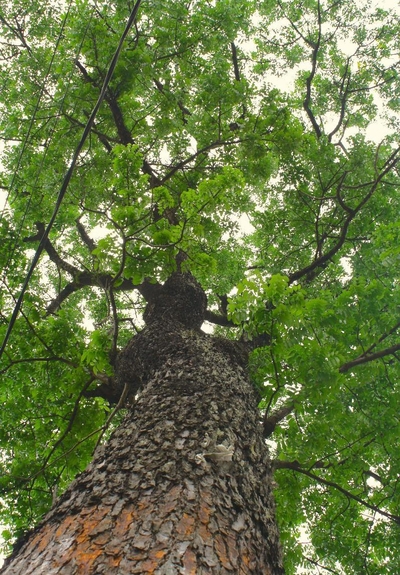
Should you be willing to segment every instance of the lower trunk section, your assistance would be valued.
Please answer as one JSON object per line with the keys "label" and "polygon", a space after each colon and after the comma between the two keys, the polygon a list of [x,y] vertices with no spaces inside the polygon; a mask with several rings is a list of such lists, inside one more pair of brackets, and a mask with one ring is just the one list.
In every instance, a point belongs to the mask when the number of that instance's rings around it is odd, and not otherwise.
{"label": "lower trunk section", "polygon": [[[168,340],[168,357],[158,360],[137,400],[133,413],[129,414],[105,447],[99,449],[87,470],[78,477],[26,543],[2,571],[3,575],[108,574],[144,574],[167,575],[232,574],[283,575],[273,503],[269,462],[258,419],[256,395],[240,362],[234,361],[235,353],[229,342],[182,328]],[[135,353],[128,350],[124,367],[128,371],[129,357]]]}

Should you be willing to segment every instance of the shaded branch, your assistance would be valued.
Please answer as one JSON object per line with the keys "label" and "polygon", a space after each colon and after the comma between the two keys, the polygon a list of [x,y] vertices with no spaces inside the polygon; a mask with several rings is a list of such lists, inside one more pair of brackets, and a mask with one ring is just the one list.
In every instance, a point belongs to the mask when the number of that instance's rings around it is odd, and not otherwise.
{"label": "shaded branch", "polygon": [[[115,281],[122,275],[122,269],[118,272],[117,277],[106,273],[87,271],[82,271],[67,262],[60,257],[50,240],[48,238],[43,246],[51,261],[56,264],[57,268],[65,271],[73,277],[73,281],[67,284],[50,304],[47,309],[47,315],[54,313],[58,310],[63,302],[73,293],[85,287],[97,287],[108,290],[112,287],[114,291],[127,291],[138,290],[147,302],[151,298],[160,286],[152,283],[146,279],[140,284],[135,284],[129,279],[124,278],[117,286],[114,285]],[[77,221],[78,230],[83,240],[92,251],[96,245],[86,232],[83,226]],[[38,233],[33,236],[23,239],[26,242],[40,241],[43,235],[45,225],[39,222],[35,225],[38,229]]]}
{"label": "shaded branch", "polygon": [[2,375],[8,371],[12,366],[23,363],[40,362],[49,362],[58,361],[67,365],[69,365],[75,368],[79,367],[78,365],[71,361],[61,357],[57,356],[52,356],[50,357],[39,357],[20,359],[16,360],[12,360],[9,365],[8,365],[0,371],[0,375]]}
{"label": "shaded branch", "polygon": [[226,146],[231,146],[240,143],[240,140],[225,141],[221,140],[217,140],[198,150],[185,159],[180,162],[171,168],[169,172],[161,179],[160,185],[164,185],[164,183],[170,179],[176,172],[184,168],[188,164],[195,160],[201,155],[216,148]]}
{"label": "shaded branch", "polygon": [[349,69],[349,65],[350,61],[348,57],[346,64],[345,70],[343,76],[340,91],[341,96],[340,99],[341,104],[338,122],[332,131],[328,134],[328,141],[331,142],[333,137],[340,129],[343,123],[346,109],[347,99],[349,92],[351,75]]}
{"label": "shaded branch", "polygon": [[331,259],[341,248],[345,242],[349,226],[355,215],[351,214],[345,221],[342,228],[336,244],[327,252],[313,261],[311,264],[294,273],[289,275],[289,285],[296,281],[305,276],[307,276],[307,281],[311,281],[313,277],[312,273],[319,268],[323,268]]}
{"label": "shaded branch", "polygon": [[373,343],[362,355],[366,355],[370,353],[375,347],[385,339],[397,331],[400,327],[400,320],[396,325],[387,332],[381,335],[377,342]]}
{"label": "shaded branch", "polygon": [[[104,99],[108,105],[111,112],[120,142],[125,145],[135,144],[135,140],[132,136],[130,131],[126,125],[122,112],[116,97],[113,93],[110,88],[107,88]],[[160,179],[156,174],[147,160],[144,160],[142,166],[142,172],[150,176],[150,187],[153,188],[161,185]],[[73,61],[83,76],[84,80],[98,89],[100,88],[95,79],[91,77],[85,68],[77,58]]]}
{"label": "shaded branch", "polygon": [[344,495],[349,499],[353,500],[400,525],[400,516],[394,515],[385,511],[354,494],[345,489],[336,483],[322,478],[301,467],[300,463],[297,461],[282,461],[276,460],[273,464],[275,469],[289,469],[300,473],[310,478],[315,480],[319,483],[335,489]]}
{"label": "shaded branch", "polygon": [[47,315],[56,312],[64,301],[73,293],[85,287],[96,287],[108,290],[112,285],[114,291],[129,291],[138,290],[147,302],[150,297],[150,294],[154,293],[154,288],[159,284],[151,284],[145,280],[140,284],[135,284],[129,279],[123,279],[117,286],[113,286],[114,278],[111,274],[92,272],[87,271],[83,272],[78,272],[74,280],[65,286],[59,294],[51,303],[47,309]]}
{"label": "shaded branch", "polygon": [[[43,247],[50,259],[52,261],[56,264],[57,268],[66,271],[74,276],[79,273],[79,269],[67,262],[60,257],[49,239],[47,238],[44,243]],[[45,225],[41,222],[36,222],[35,224],[38,231],[35,235],[23,239],[24,242],[40,242],[45,232]]]}
{"label": "shaded branch", "polygon": [[86,231],[85,227],[81,224],[80,219],[79,217],[76,221],[76,225],[80,236],[85,245],[86,245],[91,253],[97,248],[97,245],[91,237],[90,239],[90,237]]}
{"label": "shaded branch", "polygon": [[321,39],[321,29],[322,25],[321,12],[320,2],[318,0],[318,37],[316,43],[310,43],[310,41],[305,40],[309,45],[313,46],[312,59],[312,68],[309,75],[306,80],[306,96],[303,102],[303,107],[309,118],[318,139],[322,136],[322,132],[310,107],[311,101],[311,93],[312,83],[316,73],[318,52],[320,47]]}
{"label": "shaded branch", "polygon": [[399,156],[400,148],[396,148],[386,161],[382,170],[371,185],[369,192],[363,198],[356,207],[351,208],[344,203],[340,193],[344,185],[346,174],[345,172],[341,178],[337,190],[337,199],[343,210],[348,214],[343,224],[335,245],[323,255],[317,258],[309,265],[289,275],[289,284],[294,282],[305,276],[309,282],[314,278],[315,271],[319,268],[323,268],[343,246],[346,240],[349,227],[352,221],[372,196],[385,176],[394,168],[399,161]]}
{"label": "shaded branch", "polygon": [[339,373],[344,373],[351,370],[352,368],[384,357],[388,355],[391,355],[395,353],[400,350],[400,344],[397,344],[390,347],[380,351],[367,355],[363,354],[360,356],[342,365],[339,369]]}
{"label": "shaded branch", "polygon": [[217,313],[210,310],[206,310],[204,319],[209,322],[223,327],[237,327],[239,326],[230,320],[225,316]]}
{"label": "shaded branch", "polygon": [[232,62],[233,61],[234,72],[236,81],[240,82],[240,73],[238,64],[237,51],[236,47],[233,41],[232,43],[231,41]]}
{"label": "shaded branch", "polygon": [[295,403],[292,399],[290,401],[269,415],[267,412],[263,422],[263,432],[265,439],[272,435],[276,428],[279,423],[286,418],[289,414],[293,412],[295,407]]}
{"label": "shaded branch", "polygon": [[17,27],[12,26],[0,13],[0,22],[4,24],[4,26],[10,30],[18,39],[21,43],[22,46],[27,50],[29,54],[32,54],[32,50],[30,46],[28,44],[23,33],[23,29],[17,21]]}
{"label": "shaded branch", "polygon": [[304,556],[305,559],[312,564],[317,567],[335,575],[340,575],[338,571],[332,569],[325,566],[310,558],[306,556]]}

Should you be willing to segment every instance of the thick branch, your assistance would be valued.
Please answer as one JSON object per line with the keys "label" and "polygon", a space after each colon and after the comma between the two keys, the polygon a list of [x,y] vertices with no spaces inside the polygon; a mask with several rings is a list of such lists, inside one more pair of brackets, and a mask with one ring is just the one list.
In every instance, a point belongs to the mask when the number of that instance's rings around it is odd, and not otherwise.
{"label": "thick branch", "polygon": [[239,327],[235,324],[225,316],[214,312],[208,309],[205,313],[205,320],[216,325],[218,325],[224,327]]}
{"label": "thick branch", "polygon": [[379,337],[378,341],[372,344],[362,355],[366,356],[366,355],[371,353],[374,348],[380,343],[385,340],[389,336],[394,334],[400,327],[400,320],[396,325],[387,332],[386,332]]}
{"label": "thick branch", "polygon": [[163,177],[161,181],[161,186],[167,181],[178,171],[184,168],[188,164],[192,162],[196,159],[201,155],[214,149],[219,147],[236,145],[241,140],[224,141],[220,140],[216,140],[210,144],[198,150],[185,159],[180,162],[171,168],[169,172]]}
{"label": "thick branch", "polygon": [[[47,238],[43,246],[51,261],[52,261],[56,264],[57,268],[62,269],[67,272],[74,276],[80,272],[76,267],[62,259],[58,254],[51,242],[48,238]],[[36,227],[38,231],[36,235],[24,238],[23,242],[37,242],[41,240],[45,232],[45,225],[41,222],[36,222]]]}
{"label": "thick branch", "polygon": [[342,373],[352,370],[353,367],[370,362],[395,353],[400,350],[400,344],[397,344],[385,349],[378,352],[367,355],[363,354],[360,356],[344,364],[339,368],[339,372]]}
{"label": "thick branch", "polygon": [[237,54],[237,50],[235,45],[232,41],[231,44],[232,58],[233,64],[235,77],[236,81],[240,81],[240,73],[238,63]]}
{"label": "thick branch", "polygon": [[76,222],[77,228],[80,236],[82,240],[88,248],[91,253],[96,249],[97,245],[92,238],[91,239],[87,232],[85,228],[81,223],[79,219],[77,219]]}
{"label": "thick branch", "polygon": [[309,118],[316,134],[317,138],[321,138],[322,132],[310,107],[311,101],[311,89],[313,80],[316,72],[317,66],[317,59],[321,41],[321,26],[322,24],[320,7],[320,3],[318,0],[318,35],[317,42],[313,44],[312,61],[312,68],[309,75],[306,80],[306,96],[303,102],[303,107]]}
{"label": "thick branch", "polygon": [[363,198],[356,207],[352,208],[344,204],[340,194],[343,187],[346,174],[340,179],[339,185],[337,191],[337,196],[338,202],[348,215],[343,224],[336,243],[328,252],[317,258],[309,265],[293,273],[289,277],[290,284],[305,276],[309,282],[313,279],[315,271],[319,268],[323,268],[341,248],[344,244],[346,240],[349,227],[351,222],[370,199],[383,179],[396,165],[399,161],[399,156],[400,148],[397,148],[391,155],[385,163],[384,168],[379,174],[372,184],[368,193]]}
{"label": "thick branch", "polygon": [[0,371],[0,375],[2,375],[8,371],[12,366],[23,363],[44,362],[44,363],[57,361],[71,366],[77,369],[78,365],[71,361],[57,356],[53,356],[49,357],[38,357],[28,358],[10,361],[12,362]]}
{"label": "thick branch", "polygon": [[274,465],[275,469],[290,469],[305,475],[310,478],[315,480],[319,483],[336,489],[348,498],[353,500],[389,519],[400,525],[400,516],[394,515],[385,511],[374,505],[362,499],[361,498],[345,489],[336,483],[322,478],[301,467],[300,463],[297,461],[283,461],[275,460]]}
{"label": "thick branch", "polygon": [[349,94],[350,80],[351,77],[349,69],[349,59],[347,59],[346,65],[342,80],[340,91],[341,94],[340,99],[341,107],[338,121],[336,125],[333,130],[329,133],[328,137],[328,141],[331,142],[334,135],[338,132],[341,127],[343,123],[345,114],[348,95]]}
{"label": "thick branch", "polygon": [[[134,144],[135,142],[130,131],[125,123],[122,112],[118,104],[117,99],[110,89],[108,88],[105,95],[105,100],[109,106],[120,141],[123,145]],[[142,167],[142,171],[150,176],[150,187],[153,188],[161,185],[160,180],[148,162],[144,159]],[[91,77],[83,65],[82,65],[77,58],[74,62],[82,74],[84,80],[99,89],[99,87],[95,79]]]}
{"label": "thick branch", "polygon": [[272,435],[276,428],[279,423],[286,418],[289,414],[293,412],[295,405],[294,401],[290,401],[284,405],[280,408],[267,417],[265,417],[263,423],[263,427],[264,437],[267,438]]}
{"label": "thick branch", "polygon": [[322,569],[326,571],[335,575],[340,575],[338,571],[331,569],[306,556],[304,556],[305,559],[313,565],[315,565],[318,569]]}
{"label": "thick branch", "polygon": [[296,281],[305,276],[307,276],[308,280],[312,279],[312,273],[319,268],[324,267],[331,259],[341,248],[345,242],[349,226],[355,215],[353,214],[347,217],[342,228],[337,242],[329,251],[313,261],[310,265],[302,269],[295,272],[289,276],[289,285]]}
{"label": "thick branch", "polygon": [[117,286],[113,286],[115,278],[110,274],[85,271],[78,273],[73,281],[66,285],[56,298],[50,304],[47,309],[47,314],[55,313],[60,307],[63,302],[73,293],[85,287],[97,287],[108,290],[112,285],[114,291],[132,291],[136,289],[143,297],[147,302],[160,284],[151,284],[146,280],[140,284],[135,284],[129,279],[123,279]]}
{"label": "thick branch", "polygon": [[22,46],[27,50],[29,54],[32,54],[32,50],[28,44],[24,36],[22,27],[17,23],[17,27],[16,28],[9,23],[1,14],[0,16],[0,22],[10,30],[16,37],[20,41]]}

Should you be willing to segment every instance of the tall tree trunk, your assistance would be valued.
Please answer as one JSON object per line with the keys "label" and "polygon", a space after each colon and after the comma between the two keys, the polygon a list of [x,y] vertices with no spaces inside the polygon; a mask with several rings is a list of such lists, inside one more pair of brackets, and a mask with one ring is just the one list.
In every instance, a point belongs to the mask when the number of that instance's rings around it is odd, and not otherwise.
{"label": "tall tree trunk", "polygon": [[257,395],[246,373],[245,357],[236,343],[203,334],[200,329],[206,305],[205,293],[189,274],[175,274],[154,295],[145,313],[146,328],[129,343],[119,358],[118,377],[120,384],[129,383],[132,394],[139,393],[134,407],[106,445],[98,450],[91,464],[72,484],[28,540],[3,568],[2,575],[75,574],[153,574],[162,575],[234,574],[279,575],[283,574],[271,487],[271,471],[257,411]]}

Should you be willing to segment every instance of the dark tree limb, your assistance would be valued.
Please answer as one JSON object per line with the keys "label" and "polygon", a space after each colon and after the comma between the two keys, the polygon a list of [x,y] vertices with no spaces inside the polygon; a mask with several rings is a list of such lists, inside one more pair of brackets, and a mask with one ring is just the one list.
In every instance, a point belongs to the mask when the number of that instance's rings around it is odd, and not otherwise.
{"label": "dark tree limb", "polygon": [[80,236],[83,242],[88,248],[91,253],[96,249],[97,245],[94,241],[88,234],[85,228],[81,223],[79,217],[76,221],[76,225]]}
{"label": "dark tree limb", "polygon": [[350,91],[350,82],[351,78],[350,67],[350,58],[348,58],[346,64],[345,70],[343,74],[340,90],[340,104],[341,104],[338,122],[328,136],[328,141],[331,142],[334,135],[339,131],[343,124],[346,110],[346,105],[348,100],[348,96]]}
{"label": "dark tree limb", "polygon": [[27,50],[29,54],[32,54],[32,50],[28,43],[27,42],[26,38],[25,38],[23,29],[20,24],[16,21],[16,27],[15,27],[11,24],[0,14],[0,22],[9,29],[12,33],[20,42],[23,47]]}
{"label": "dark tree limb", "polygon": [[385,340],[389,336],[394,334],[400,327],[400,320],[396,325],[387,332],[381,335],[377,342],[373,343],[364,353],[363,355],[365,355],[370,354],[373,349],[380,343]]}
{"label": "dark tree limb", "polygon": [[205,320],[216,325],[218,325],[224,327],[239,327],[235,323],[230,320],[225,316],[217,313],[210,310],[205,311]]}
{"label": "dark tree limb", "polygon": [[340,373],[344,373],[350,371],[355,367],[375,360],[380,359],[388,355],[392,355],[399,351],[400,351],[400,344],[397,344],[390,347],[374,353],[370,354],[364,354],[340,366],[339,371]]}
{"label": "dark tree limb", "polygon": [[324,254],[317,258],[309,265],[289,275],[289,285],[305,276],[307,282],[312,281],[319,268],[324,268],[343,246],[346,240],[349,227],[352,221],[370,199],[386,175],[397,165],[400,160],[399,156],[400,146],[392,153],[385,163],[383,168],[372,183],[368,192],[358,204],[353,209],[345,205],[341,196],[341,192],[344,186],[344,181],[346,174],[343,175],[339,182],[337,190],[337,199],[339,204],[348,215],[344,221],[335,244]]}
{"label": "dark tree limb", "polygon": [[135,284],[129,279],[123,279],[117,286],[113,286],[114,277],[110,274],[85,271],[86,272],[79,272],[73,281],[67,284],[59,294],[47,308],[47,315],[56,312],[64,301],[73,293],[85,287],[97,287],[103,289],[109,290],[112,285],[114,292],[129,291],[137,290],[143,296],[146,301],[155,293],[156,289],[159,284],[152,284],[146,280],[140,284]]}
{"label": "dark tree limb", "polygon": [[[112,115],[119,139],[120,143],[125,144],[123,145],[135,144],[135,141],[130,131],[126,125],[122,112],[116,97],[108,87],[105,96],[105,100],[108,105]],[[150,176],[150,187],[153,188],[161,185],[160,180],[147,160],[144,160],[142,166],[142,172]],[[90,76],[86,69],[77,58],[74,62],[83,76],[84,80],[92,85],[97,89],[100,89],[100,87],[95,79]]]}
{"label": "dark tree limb", "polygon": [[233,41],[231,43],[232,60],[233,64],[235,77],[236,81],[240,82],[241,78],[240,77],[240,73],[238,64],[237,51],[236,47]]}
{"label": "dark tree limb", "polygon": [[328,573],[332,573],[334,575],[339,575],[341,574],[337,571],[325,566],[310,558],[306,556],[304,556],[305,559],[313,565],[317,567],[318,569],[322,569],[328,572]]}
{"label": "dark tree limb", "polygon": [[313,47],[312,55],[311,59],[312,65],[311,71],[306,80],[306,96],[303,102],[303,107],[308,116],[318,139],[322,136],[322,132],[311,108],[311,102],[312,98],[311,95],[312,83],[316,73],[318,53],[321,43],[322,29],[321,6],[318,0],[318,36],[317,41],[312,43],[306,40],[308,44]]}
{"label": "dark tree limb", "polygon": [[303,34],[291,18],[286,14],[283,6],[281,2],[278,0],[278,2],[277,2],[285,17],[289,22],[292,27],[302,40],[310,47],[314,49],[315,49],[316,45],[316,43],[311,40],[303,35]]}
{"label": "dark tree limb", "polygon": [[177,172],[182,169],[188,164],[196,160],[199,156],[203,155],[212,150],[221,147],[228,146],[232,146],[237,144],[244,140],[217,140],[198,150],[185,159],[181,161],[176,165],[171,167],[170,171],[162,177],[160,184],[163,185]]}
{"label": "dark tree limb", "polygon": [[300,473],[316,481],[321,484],[335,489],[344,495],[349,499],[356,501],[362,505],[400,525],[400,516],[394,515],[383,510],[345,489],[336,483],[325,479],[313,473],[306,469],[304,469],[298,461],[286,461],[276,460],[273,465],[275,469],[289,469]]}
{"label": "dark tree limb", "polygon": [[263,425],[263,429],[264,437],[266,438],[270,437],[275,430],[278,424],[285,419],[288,415],[294,411],[295,406],[295,402],[291,399],[290,401],[269,415],[264,418]]}
{"label": "dark tree limb", "polygon": [[49,357],[37,357],[21,359],[16,360],[12,360],[9,365],[8,365],[0,371],[0,375],[2,375],[15,365],[23,363],[42,362],[46,363],[49,362],[55,362],[57,361],[76,368],[79,366],[71,361],[61,357],[57,356],[51,356]]}
{"label": "dark tree limb", "polygon": [[[94,124],[92,129],[92,133],[96,135],[106,149],[108,153],[112,151],[112,143],[119,143],[119,139],[116,137],[112,137],[105,134],[97,129]],[[85,124],[74,118],[68,114],[65,114],[66,119],[72,124],[84,128]]]}
{"label": "dark tree limb", "polygon": [[[65,271],[74,276],[79,273],[79,269],[67,262],[60,257],[49,239],[47,238],[44,245],[44,249],[47,253],[51,261],[52,261],[56,264],[57,268]],[[33,236],[28,237],[23,240],[25,242],[37,242],[41,240],[45,232],[45,227],[44,223],[40,222],[36,222],[37,233]]]}

